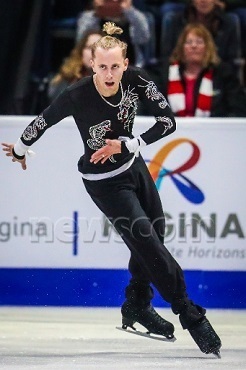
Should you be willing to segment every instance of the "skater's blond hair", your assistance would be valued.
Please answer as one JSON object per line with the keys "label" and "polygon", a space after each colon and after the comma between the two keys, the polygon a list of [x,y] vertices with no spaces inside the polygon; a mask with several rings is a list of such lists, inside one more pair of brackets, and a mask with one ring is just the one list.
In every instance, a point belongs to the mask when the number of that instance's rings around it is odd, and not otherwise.
{"label": "skater's blond hair", "polygon": [[123,30],[114,23],[112,22],[106,22],[103,26],[102,30],[106,33],[106,36],[104,36],[94,43],[92,47],[92,58],[96,57],[95,56],[95,52],[98,47],[100,47],[106,50],[114,48],[117,46],[121,47],[123,57],[126,58],[127,48],[127,44],[116,37],[111,35],[118,35],[123,33]]}

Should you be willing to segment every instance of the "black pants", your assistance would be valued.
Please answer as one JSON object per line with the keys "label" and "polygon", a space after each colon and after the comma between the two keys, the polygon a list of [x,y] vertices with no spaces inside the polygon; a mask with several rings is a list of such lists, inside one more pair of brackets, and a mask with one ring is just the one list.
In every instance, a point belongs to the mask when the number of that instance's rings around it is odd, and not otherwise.
{"label": "black pants", "polygon": [[130,285],[148,286],[151,282],[156,288],[165,301],[171,303],[174,312],[179,313],[181,307],[187,299],[186,288],[182,269],[164,245],[163,243],[165,228],[165,221],[160,197],[153,180],[143,159],[139,156],[130,168],[121,174],[111,178],[97,181],[84,180],[85,187],[92,199],[101,211],[107,216],[121,236],[131,253],[129,264],[129,270],[132,276]]}

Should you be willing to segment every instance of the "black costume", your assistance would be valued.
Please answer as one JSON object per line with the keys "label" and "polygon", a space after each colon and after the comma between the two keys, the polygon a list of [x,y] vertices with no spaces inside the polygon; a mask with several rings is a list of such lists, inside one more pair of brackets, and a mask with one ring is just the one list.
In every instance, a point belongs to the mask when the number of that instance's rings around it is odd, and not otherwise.
{"label": "black costume", "polygon": [[[136,68],[129,68],[123,75],[117,94],[107,99],[101,96],[96,89],[92,77],[86,77],[68,88],[37,118],[27,127],[22,135],[20,145],[30,146],[43,134],[45,130],[70,114],[74,117],[84,143],[85,153],[80,159],[78,165],[86,188],[91,197],[96,204],[114,225],[131,252],[129,267],[132,277],[129,285],[126,289],[126,297],[129,302],[133,302],[140,306],[148,304],[153,296],[153,291],[150,286],[151,281],[165,300],[171,303],[172,309],[175,314],[183,314],[181,321],[183,328],[188,328],[205,317],[205,309],[193,304],[188,298],[181,268],[163,244],[164,228],[164,217],[158,192],[147,168],[139,152],[139,147],[151,143],[172,133],[176,127],[174,117],[166,100],[153,83],[144,72]],[[139,99],[145,104],[156,118],[156,123],[148,130],[137,138],[139,145],[137,149],[130,153],[125,141],[126,137],[133,138],[132,129]],[[123,137],[121,154],[112,155],[105,163],[90,163],[90,158],[93,153],[105,145],[105,139],[117,139]],[[13,149],[18,151],[18,143]]]}

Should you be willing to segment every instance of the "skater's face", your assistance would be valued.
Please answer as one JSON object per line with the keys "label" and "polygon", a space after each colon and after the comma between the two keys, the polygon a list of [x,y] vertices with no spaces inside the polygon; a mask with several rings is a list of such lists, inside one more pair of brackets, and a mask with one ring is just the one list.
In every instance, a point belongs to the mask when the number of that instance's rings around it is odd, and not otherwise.
{"label": "skater's face", "polygon": [[128,64],[128,59],[123,57],[122,49],[118,45],[112,48],[106,49],[99,47],[96,48],[94,57],[91,62],[92,68],[95,74],[96,86],[100,94],[106,97],[111,96],[116,94],[119,88],[119,84],[122,78],[123,73],[127,70]]}

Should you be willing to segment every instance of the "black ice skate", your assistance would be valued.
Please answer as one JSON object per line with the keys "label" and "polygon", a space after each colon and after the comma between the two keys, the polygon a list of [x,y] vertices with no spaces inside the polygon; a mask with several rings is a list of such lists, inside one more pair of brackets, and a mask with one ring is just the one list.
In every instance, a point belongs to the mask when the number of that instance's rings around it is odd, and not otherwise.
{"label": "black ice skate", "polygon": [[[173,341],[177,339],[173,336],[174,328],[173,324],[169,322],[164,319],[156,312],[151,304],[146,305],[142,306],[138,306],[126,301],[122,306],[121,310],[122,314],[122,329],[132,333],[151,338],[152,339],[164,340]],[[133,326],[136,322],[140,324],[145,327],[148,331],[146,333],[139,331]],[[132,329],[131,331],[127,330],[128,327]],[[157,335],[161,336],[162,338],[155,336]],[[154,336],[150,334],[156,335]]]}
{"label": "black ice skate", "polygon": [[188,328],[188,330],[196,343],[202,352],[206,354],[213,354],[219,358],[221,358],[220,354],[221,342],[220,338],[219,337],[206,317],[203,317],[203,318],[193,325],[192,327]]}

